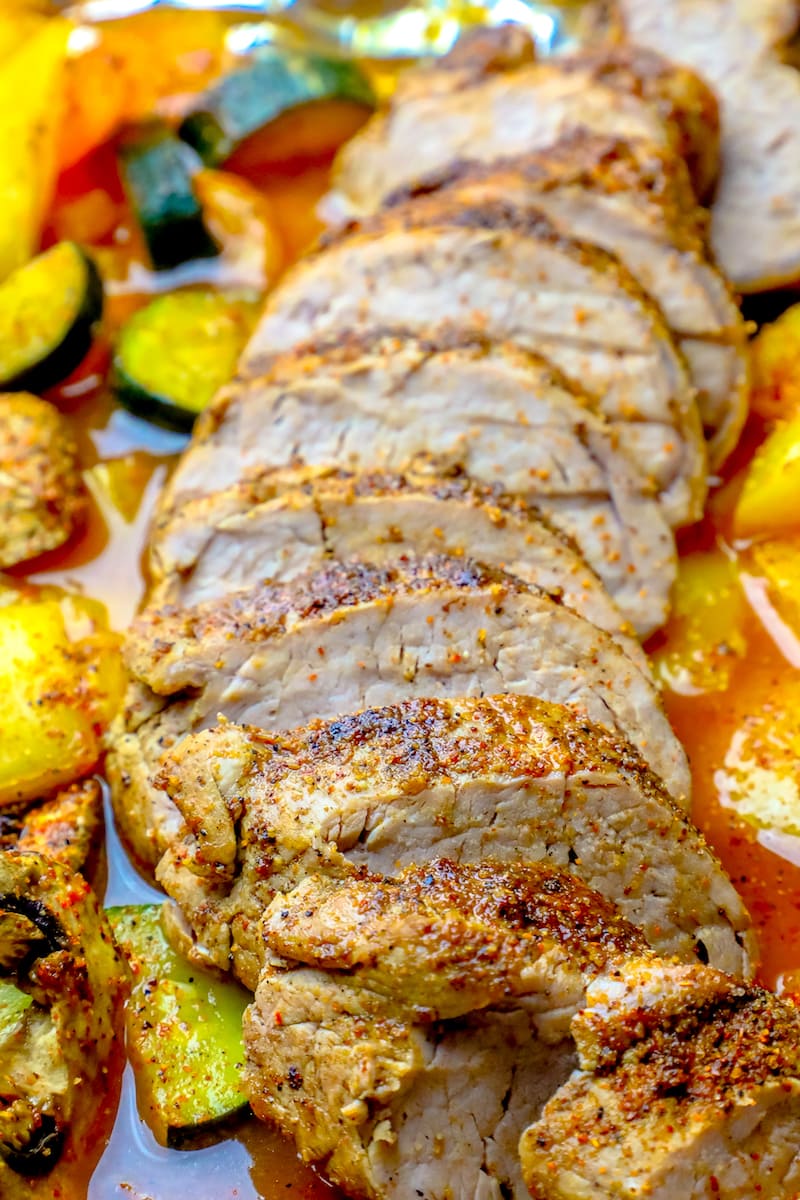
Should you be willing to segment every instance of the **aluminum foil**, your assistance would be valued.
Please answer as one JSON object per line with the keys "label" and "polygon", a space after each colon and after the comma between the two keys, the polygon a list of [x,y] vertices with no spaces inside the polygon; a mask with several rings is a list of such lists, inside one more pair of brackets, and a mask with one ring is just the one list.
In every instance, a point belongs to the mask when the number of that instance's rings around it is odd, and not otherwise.
{"label": "aluminum foil", "polygon": [[240,23],[234,19],[228,35],[230,49],[235,53],[246,53],[257,46],[285,40],[293,32],[323,48],[350,55],[375,59],[420,58],[446,54],[464,29],[479,24],[495,25],[510,22],[520,23],[532,33],[541,54],[548,55],[567,47],[573,40],[580,3],[537,3],[530,0],[488,0],[484,4],[443,0],[420,4],[362,4],[358,6],[339,4],[334,0],[317,4],[304,0],[167,0],[82,0],[67,7],[67,14],[80,23],[90,23],[122,17],[157,7],[224,10],[243,15]]}

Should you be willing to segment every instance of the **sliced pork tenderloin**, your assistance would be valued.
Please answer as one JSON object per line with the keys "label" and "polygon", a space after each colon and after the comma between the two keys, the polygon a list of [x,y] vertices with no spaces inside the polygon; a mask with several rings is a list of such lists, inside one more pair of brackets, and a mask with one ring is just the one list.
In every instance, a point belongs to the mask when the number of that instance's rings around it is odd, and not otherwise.
{"label": "sliced pork tenderloin", "polygon": [[326,343],[274,361],[264,376],[234,383],[201,418],[192,445],[178,465],[163,499],[156,543],[161,542],[192,499],[298,461],[359,472],[402,471],[431,454],[438,473],[462,468],[472,479],[523,497],[575,541],[587,562],[596,571],[623,614],[642,637],[652,633],[665,620],[676,569],[673,538],[635,465],[616,448],[613,436],[585,399],[545,362],[513,347],[460,338],[430,342],[404,337],[347,338],[342,346]]}
{"label": "sliced pork tenderloin", "polygon": [[800,8],[794,0],[673,0],[668,4],[654,4],[649,0],[617,0],[615,7],[628,36],[699,72],[718,93],[722,123],[722,171],[712,208],[711,239],[718,260],[739,291],[756,292],[800,281],[800,174],[797,167],[800,145],[800,77],[795,65],[786,61],[787,44],[800,24]]}
{"label": "sliced pork tenderloin", "polygon": [[514,206],[542,211],[562,234],[596,245],[616,255],[659,305],[687,361],[709,447],[711,467],[718,467],[736,444],[747,413],[748,391],[747,329],[730,287],[709,259],[704,240],[704,222],[693,202],[683,162],[652,148],[579,132],[538,154],[486,164],[462,163],[425,182],[415,194],[446,190],[468,205],[503,198]]}
{"label": "sliced pork tenderloin", "polygon": [[719,125],[715,95],[697,75],[639,47],[616,46],[535,63],[528,43],[503,29],[481,34],[484,49],[494,40],[498,46],[497,58],[470,60],[468,43],[435,65],[406,73],[387,110],[378,114],[340,151],[334,170],[334,192],[326,204],[331,216],[373,213],[396,187],[408,186],[462,158],[487,161],[540,149],[577,129],[652,145],[689,161],[698,197],[707,196],[717,176]]}
{"label": "sliced pork tenderloin", "polygon": [[553,597],[502,571],[441,555],[376,566],[358,562],[329,564],[286,585],[266,585],[190,608],[145,609],[133,623],[124,654],[132,678],[165,700],[184,704],[193,729],[205,728],[221,712],[231,719],[270,729],[287,728],[415,695],[467,696],[510,692],[540,694],[555,702],[567,703],[634,743],[677,798],[688,804],[689,777],[685,754],[670,727],[651,681],[609,637]]}
{"label": "sliced pork tenderloin", "polygon": [[628,955],[645,952],[643,940],[607,903],[573,878],[543,866],[485,864],[469,867],[438,860],[422,868],[411,867],[395,880],[369,876],[340,883],[311,878],[268,908],[261,928],[268,953],[254,1002],[244,1017],[248,1090],[254,1111],[292,1137],[303,1158],[317,1163],[352,1196],[408,1200],[474,1196],[523,1199],[526,1193],[517,1155],[518,1136],[575,1065],[568,1020],[582,1002],[587,979]]}
{"label": "sliced pork tenderloin", "polygon": [[705,1200],[710,1196],[731,1200],[753,1197],[784,1200],[800,1193],[800,1014],[761,988],[745,987],[707,967],[684,967],[638,960],[588,984],[586,1008],[571,1023],[581,1067],[547,1105],[539,1121],[524,1133],[520,1145],[523,1174],[535,1200],[580,1200],[597,1197]]}
{"label": "sliced pork tenderloin", "polygon": [[461,474],[445,478],[421,471],[400,475],[379,474],[356,475],[327,468],[298,468],[270,472],[217,493],[191,501],[156,527],[148,545],[151,582],[150,607],[189,607],[251,588],[255,581],[286,582],[331,560],[360,560],[378,564],[434,553],[469,558],[507,571],[553,595],[612,636],[644,672],[649,669],[644,652],[603,585],[572,544],[521,499],[507,495],[496,487],[477,485]]}
{"label": "sliced pork tenderloin", "polygon": [[225,970],[230,964],[247,985],[254,988],[264,955],[256,923],[273,896],[320,872],[337,876],[353,867],[383,874],[442,855],[464,863],[486,859],[544,861],[573,873],[616,905],[657,951],[692,962],[699,955],[733,974],[748,976],[753,972],[754,946],[748,914],[707,844],[628,745],[566,709],[526,695],[452,700],[419,699],[278,735],[224,725],[185,740],[167,755],[158,781],[185,819],[158,869],[159,880],[178,906],[170,911],[173,931],[191,957]]}
{"label": "sliced pork tenderloin", "polygon": [[445,193],[416,198],[349,228],[296,266],[272,295],[245,354],[242,369],[245,375],[263,371],[264,358],[315,338],[365,329],[403,329],[426,336],[449,330],[472,330],[493,340],[509,340],[548,359],[592,393],[619,438],[657,490],[664,514],[676,526],[700,516],[706,491],[706,454],[697,407],[685,364],[657,307],[619,261],[604,250],[563,237],[541,214],[500,201],[469,204]]}

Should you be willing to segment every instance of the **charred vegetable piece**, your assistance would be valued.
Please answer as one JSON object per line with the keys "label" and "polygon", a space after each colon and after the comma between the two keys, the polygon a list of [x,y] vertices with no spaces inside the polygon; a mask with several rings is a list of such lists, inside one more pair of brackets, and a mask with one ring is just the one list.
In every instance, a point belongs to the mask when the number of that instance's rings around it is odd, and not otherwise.
{"label": "charred vegetable piece", "polygon": [[0,1056],[2,1060],[2,1086],[0,1090],[0,1194],[4,1200],[22,1200],[31,1196],[31,1179],[48,1174],[57,1163],[69,1133],[91,1120],[117,1030],[119,1007],[128,975],[113,943],[110,929],[87,883],[39,855],[1,853],[0,858],[0,969],[5,977],[0,985]]}
{"label": "charred vegetable piece", "polygon": [[0,607],[0,807],[18,807],[93,769],[102,754],[101,736],[119,705],[124,686],[119,637],[106,630],[101,606],[80,599],[29,599],[20,597]]}
{"label": "charred vegetable piece", "polygon": [[0,286],[0,390],[41,391],[60,382],[80,364],[92,344],[95,325],[102,315],[103,291],[99,274],[91,259],[74,242],[61,242],[16,270]]}
{"label": "charred vegetable piece", "polygon": [[115,936],[129,958],[134,981],[126,1012],[127,1044],[136,1076],[140,1108],[157,1136],[164,1144],[179,1144],[192,1132],[233,1115],[247,1104],[242,1085],[243,1062],[242,1015],[251,997],[237,985],[196,969],[172,949],[161,928],[160,906],[118,906],[107,911]]}
{"label": "charred vegetable piece", "polygon": [[118,399],[137,415],[175,429],[190,430],[199,412],[207,407],[217,390],[233,376],[239,356],[255,323],[257,307],[249,302],[233,299],[212,291],[200,290],[173,293],[160,297],[133,315],[121,333],[114,361],[113,382]]}
{"label": "charred vegetable piece", "polygon": [[365,109],[375,108],[375,96],[367,78],[353,63],[271,47],[261,50],[246,66],[229,74],[202,97],[196,110],[184,119],[179,131],[181,137],[194,147],[207,165],[214,166],[226,161],[252,134],[264,129],[285,114],[315,102],[331,100],[348,101]]}
{"label": "charred vegetable piece", "polygon": [[99,840],[102,823],[102,793],[99,781],[92,777],[73,784],[58,792],[56,796],[41,803],[24,814],[16,845],[17,851],[41,854],[58,862],[73,872],[82,870]]}
{"label": "charred vegetable piece", "polygon": [[125,137],[119,148],[121,171],[127,193],[144,235],[152,263],[156,270],[172,269],[186,262],[218,256],[219,248],[206,227],[201,206],[193,188],[193,177],[202,165],[194,151],[162,124],[153,124]]}

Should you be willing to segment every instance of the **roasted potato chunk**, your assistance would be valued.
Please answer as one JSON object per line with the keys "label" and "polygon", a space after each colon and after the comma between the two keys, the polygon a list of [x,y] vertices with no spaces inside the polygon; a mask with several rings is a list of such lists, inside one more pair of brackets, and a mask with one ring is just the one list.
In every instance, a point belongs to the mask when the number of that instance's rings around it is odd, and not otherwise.
{"label": "roasted potato chunk", "polygon": [[79,599],[37,599],[13,598],[0,611],[0,807],[19,807],[93,770],[102,753],[101,737],[120,701],[123,687],[118,637],[106,629],[101,605]]}
{"label": "roasted potato chunk", "polygon": [[86,519],[87,500],[78,463],[76,447],[63,418],[54,406],[28,393],[0,394],[0,568],[6,568],[63,545]]}

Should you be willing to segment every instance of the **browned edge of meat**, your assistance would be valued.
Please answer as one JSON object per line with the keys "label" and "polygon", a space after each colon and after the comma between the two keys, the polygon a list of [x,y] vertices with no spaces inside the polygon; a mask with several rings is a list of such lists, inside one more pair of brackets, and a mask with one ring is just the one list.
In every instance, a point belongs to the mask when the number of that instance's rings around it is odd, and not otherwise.
{"label": "browned edge of meat", "polygon": [[500,199],[542,212],[562,234],[591,242],[617,256],[661,310],[687,359],[709,448],[712,469],[718,467],[736,445],[748,411],[749,385],[748,331],[732,289],[710,259],[705,240],[706,216],[694,202],[683,162],[657,148],[578,131],[541,152],[501,159],[488,163],[461,161],[411,188],[401,189],[387,199],[388,206],[400,205],[416,197],[449,191],[465,205]]}
{"label": "browned edge of meat", "polygon": [[[706,491],[706,450],[697,406],[686,365],[657,306],[617,258],[598,247],[562,236],[541,213],[497,200],[465,205],[448,193],[418,198],[323,238],[321,249],[298,264],[271,296],[244,358],[244,373],[253,374],[279,347],[354,328],[391,327],[423,332],[432,326],[474,328],[495,341],[506,339],[547,357],[568,375],[584,379],[626,449],[658,490],[662,507],[674,528],[701,515]],[[452,288],[453,276],[461,278],[462,290]],[[409,278],[414,278],[413,298],[408,295]]]}
{"label": "browned edge of meat", "polygon": [[789,40],[797,30],[800,12],[794,0],[705,0],[695,3],[652,4],[647,0],[616,0],[617,25],[640,44],[648,45],[701,73],[718,93],[722,115],[722,171],[712,207],[712,242],[717,258],[739,291],[755,293],[795,283],[800,279],[800,230],[796,215],[800,208],[800,176],[797,169],[800,120],[800,80],[796,66],[787,61]]}
{"label": "browned edge of meat", "polygon": [[713,970],[639,961],[588,984],[586,1008],[572,1022],[581,1067],[545,1107],[541,1119],[522,1135],[520,1146],[523,1173],[535,1200],[581,1200],[586,1196],[648,1196],[656,1200],[755,1197],[783,1200],[797,1195],[800,1187],[800,1014],[764,989],[743,986]]}
{"label": "browned edge of meat", "polygon": [[224,970],[231,964],[251,988],[261,965],[256,923],[266,903],[310,873],[339,874],[350,865],[389,874],[403,865],[443,855],[472,863],[486,857],[548,861],[571,871],[620,907],[660,953],[692,959],[699,954],[737,974],[752,974],[755,950],[750,920],[737,894],[704,841],[627,744],[563,709],[525,695],[456,700],[414,700],[277,735],[225,725],[185,740],[166,757],[156,784],[167,792],[187,822],[160,863],[158,878],[183,911],[185,949]]}
{"label": "browned edge of meat", "polygon": [[480,1194],[481,1185],[507,1189],[521,1200],[525,1193],[516,1156],[519,1133],[572,1068],[573,1054],[568,1039],[570,1014],[581,1006],[586,980],[628,956],[646,954],[645,942],[605,901],[575,879],[542,865],[484,863],[470,866],[440,860],[408,868],[397,878],[362,875],[340,882],[311,877],[269,906],[262,923],[267,955],[255,999],[245,1018],[248,1087],[254,1111],[292,1136],[303,1158],[317,1162],[352,1195],[404,1198]]}
{"label": "browned edge of meat", "polygon": [[268,470],[215,494],[188,501],[179,511],[156,522],[147,548],[151,582],[147,608],[206,602],[252,586],[256,576],[267,582],[286,582],[332,558],[341,561],[360,560],[377,564],[433,553],[472,558],[515,575],[553,595],[612,636],[646,674],[650,667],[631,627],[570,538],[561,533],[521,497],[507,494],[497,485],[477,484],[461,472],[444,477],[420,464],[403,474],[376,471],[364,475],[325,467]]}

